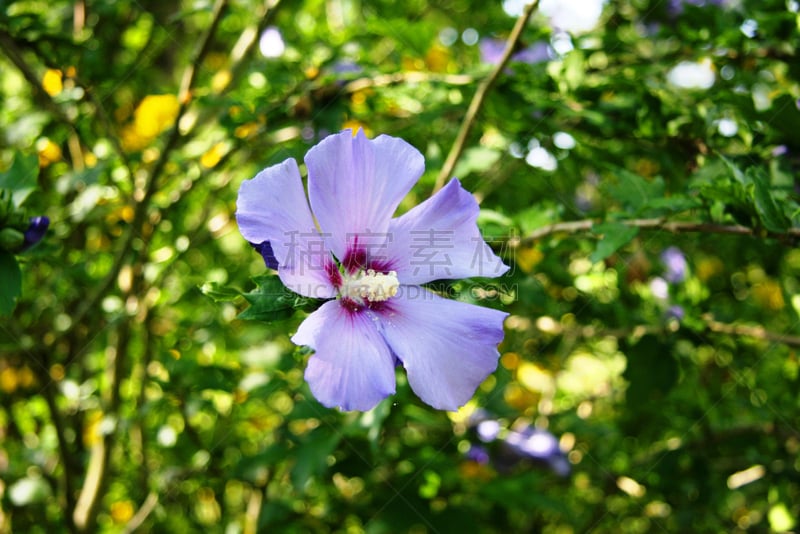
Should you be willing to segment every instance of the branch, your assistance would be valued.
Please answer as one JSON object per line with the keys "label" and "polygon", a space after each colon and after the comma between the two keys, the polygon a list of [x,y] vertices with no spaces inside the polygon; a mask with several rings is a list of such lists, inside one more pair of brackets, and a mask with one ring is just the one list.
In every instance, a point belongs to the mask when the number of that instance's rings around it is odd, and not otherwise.
{"label": "branch", "polygon": [[539,4],[539,0],[533,0],[525,9],[518,19],[507,41],[503,56],[494,69],[478,88],[472,100],[462,123],[456,139],[436,180],[433,192],[440,190],[450,178],[458,159],[463,151],[469,134],[486,97],[501,73],[505,68],[511,57],[524,28]]}
{"label": "branch", "polygon": [[[39,102],[51,112],[57,120],[67,126],[71,133],[79,139],[81,138],[76,126],[59,107],[45,90],[41,82],[40,78],[26,61],[23,56],[22,51],[19,47],[13,36],[8,33],[4,30],[0,28],[0,49],[19,70],[32,88],[34,93],[34,99]],[[77,159],[73,153],[73,159],[77,161]],[[78,164],[82,165],[82,159]]]}
{"label": "branch", "polygon": [[128,521],[123,530],[123,534],[129,534],[137,531],[137,530],[155,508],[159,500],[158,495],[154,492],[150,492],[135,515]]}
{"label": "branch", "polygon": [[[107,289],[117,276],[124,262],[124,258],[139,230],[143,227],[150,201],[157,188],[158,180],[165,167],[172,149],[176,146],[181,134],[179,125],[191,102],[191,92],[194,85],[199,67],[208,51],[227,5],[227,0],[217,0],[214,6],[212,21],[191,62],[184,72],[179,91],[180,107],[174,123],[159,157],[149,174],[141,197],[135,200],[134,217],[116,258],[114,267],[101,284],[101,288]],[[93,530],[103,493],[110,475],[111,452],[114,442],[114,432],[104,434],[92,449],[86,479],[73,514],[73,520],[80,531]],[[117,417],[121,400],[120,389],[129,347],[132,318],[122,323],[119,332],[115,358],[109,362],[109,387],[110,395],[107,408],[107,414]],[[131,293],[136,294],[142,281],[141,269],[133,269],[137,274]],[[97,292],[92,296],[95,301],[103,297],[104,292]],[[146,257],[146,252],[142,251],[140,258]]]}
{"label": "branch", "polygon": [[[581,339],[604,337],[612,337],[620,339],[631,337],[638,338],[648,334],[672,334],[680,328],[678,321],[667,325],[637,325],[619,328],[604,328],[591,325],[578,325],[572,326],[567,329],[556,323],[543,328],[536,325],[533,326],[536,330],[553,336],[571,335]],[[800,336],[779,333],[768,330],[762,326],[756,326],[725,323],[714,320],[710,314],[706,314],[701,318],[708,331],[736,337],[745,337],[782,344],[793,347],[800,347]]]}
{"label": "branch", "polygon": [[[704,222],[678,221],[668,221],[663,218],[653,218],[651,219],[641,219],[621,220],[620,223],[645,230],[663,230],[673,233],[712,233],[734,235],[766,237],[793,240],[800,238],[800,228],[790,228],[783,232],[776,232],[752,228],[740,225],[727,225]],[[505,240],[505,244],[512,249],[520,248],[533,245],[536,241],[555,234],[562,233],[572,234],[589,231],[597,224],[604,221],[589,219],[556,223],[537,229],[521,238],[512,238]]]}
{"label": "branch", "polygon": [[75,327],[80,324],[87,313],[96,308],[99,303],[118,276],[121,269],[126,263],[125,258],[147,214],[150,199],[155,192],[158,180],[168,161],[170,152],[176,147],[181,135],[179,125],[191,102],[191,94],[200,64],[209,50],[211,42],[222,16],[228,0],[218,0],[214,7],[214,18],[204,38],[196,51],[193,59],[184,72],[178,95],[180,106],[174,123],[158,159],[148,174],[145,187],[140,200],[135,203],[133,220],[129,226],[115,257],[112,266],[104,279],[96,285],[94,290],[82,303],[74,315],[72,327],[63,333],[62,337],[66,336]]}
{"label": "branch", "polygon": [[800,347],[800,336],[796,336],[768,331],[762,326],[754,326],[738,324],[727,324],[709,318],[704,318],[707,328],[712,332],[741,337],[748,337],[783,344],[794,347]]}
{"label": "branch", "polygon": [[467,85],[473,82],[474,78],[470,75],[460,74],[444,74],[420,72],[402,72],[398,73],[359,78],[346,83],[341,91],[346,94],[354,93],[367,88],[380,87],[408,83],[443,83],[451,85]]}

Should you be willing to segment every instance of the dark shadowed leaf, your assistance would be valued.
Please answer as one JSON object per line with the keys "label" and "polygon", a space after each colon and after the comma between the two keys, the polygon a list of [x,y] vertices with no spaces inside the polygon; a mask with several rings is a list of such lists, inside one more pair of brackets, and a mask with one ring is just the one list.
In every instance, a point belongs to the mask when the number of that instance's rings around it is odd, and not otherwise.
{"label": "dark shadowed leaf", "polygon": [[631,241],[638,233],[638,228],[619,222],[607,222],[593,226],[593,232],[601,236],[600,240],[597,243],[594,251],[590,256],[591,262],[599,262],[609,257],[622,247]]}
{"label": "dark shadowed leaf", "polygon": [[13,255],[4,251],[0,251],[0,280],[3,280],[0,284],[0,315],[10,315],[14,308],[21,293],[21,285],[22,279],[18,263]]}

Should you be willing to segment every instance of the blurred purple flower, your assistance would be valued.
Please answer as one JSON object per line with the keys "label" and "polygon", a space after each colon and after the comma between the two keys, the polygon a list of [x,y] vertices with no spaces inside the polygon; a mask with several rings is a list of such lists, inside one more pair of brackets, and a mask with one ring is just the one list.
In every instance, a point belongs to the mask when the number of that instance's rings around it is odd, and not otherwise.
{"label": "blurred purple flower", "polygon": [[672,246],[664,250],[660,256],[661,260],[664,265],[666,270],[664,276],[669,283],[680,283],[686,278],[687,268],[687,262],[685,256],[679,248]]}
{"label": "blurred purple flower", "polygon": [[346,60],[342,60],[335,63],[331,66],[331,72],[339,75],[352,74],[359,74],[363,72],[363,68],[356,63],[352,61]]}
{"label": "blurred purple flower", "polygon": [[[516,52],[511,56],[510,61],[532,64],[550,60],[549,45],[543,42],[538,42],[523,49]],[[494,65],[498,64],[501,60],[507,43],[503,40],[491,38],[485,38],[480,41],[479,46],[480,54],[482,62]]]}
{"label": "blurred purple flower", "polygon": [[468,401],[480,383],[496,368],[506,313],[440,297],[420,286],[433,280],[480,276],[498,277],[508,269],[483,240],[476,224],[479,208],[473,196],[455,179],[432,197],[396,219],[391,215],[424,171],[424,156],[403,140],[383,135],[370,141],[361,130],[355,136],[348,130],[329,136],[308,151],[305,158],[308,175],[308,201],[297,163],[293,158],[263,170],[256,177],[242,183],[238,197],[236,218],[243,236],[252,243],[268,242],[278,265],[278,275],[288,288],[307,297],[330,299],[302,322],[291,341],[314,348],[304,374],[313,394],[324,406],[366,411],[395,391],[395,364],[403,364],[411,387],[424,402],[438,409],[455,410]]}
{"label": "blurred purple flower", "polygon": [[691,5],[701,7],[713,5],[721,7],[727,6],[731,4],[731,0],[669,0],[668,11],[671,15],[678,15],[682,13],[685,5]]}
{"label": "blurred purple flower", "polygon": [[489,451],[485,447],[478,445],[471,445],[465,455],[468,460],[476,462],[484,465],[489,463],[490,459]]}
{"label": "blurred purple flower", "polygon": [[676,319],[679,321],[683,320],[685,316],[684,308],[678,305],[674,305],[669,307],[666,311],[665,315],[667,319]]}
{"label": "blurred purple flower", "polygon": [[[560,476],[566,476],[570,473],[571,469],[568,459],[561,449],[557,438],[546,430],[529,425],[525,425],[520,428],[511,430],[503,429],[499,421],[492,418],[490,414],[484,410],[479,409],[470,418],[468,424],[473,431],[478,440],[487,445],[493,445],[494,455],[489,455],[498,471],[509,471],[522,462],[528,461],[550,469]],[[467,453],[467,457],[471,459],[470,454],[476,455],[473,449],[487,451],[486,446],[473,444]]]}
{"label": "blurred purple flower", "polygon": [[776,146],[772,151],[771,154],[774,157],[779,157],[785,155],[789,152],[787,145],[784,144]]}
{"label": "blurred purple flower", "polygon": [[27,229],[24,233],[24,242],[22,246],[23,251],[32,247],[43,239],[49,227],[50,221],[47,216],[37,216],[29,218],[29,225]]}

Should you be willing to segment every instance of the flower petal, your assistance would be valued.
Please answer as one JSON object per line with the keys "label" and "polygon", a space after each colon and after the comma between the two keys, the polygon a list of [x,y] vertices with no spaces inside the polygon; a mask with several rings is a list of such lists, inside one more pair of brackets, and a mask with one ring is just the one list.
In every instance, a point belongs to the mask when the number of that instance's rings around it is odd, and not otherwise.
{"label": "flower petal", "polygon": [[439,279],[457,279],[477,276],[486,277],[498,277],[509,269],[486,243],[476,224],[479,208],[475,198],[454,179],[433,196],[398,218],[391,221],[389,233],[391,238],[387,245],[388,269],[395,270],[402,284],[420,284]]}
{"label": "flower petal", "polygon": [[315,226],[306,198],[298,166],[294,159],[288,159],[282,163],[264,169],[255,177],[242,183],[238,193],[236,218],[242,235],[252,243],[269,242],[282,280],[288,288],[305,296],[317,298],[331,298],[337,293],[330,276],[333,260]]}
{"label": "flower petal", "polygon": [[322,229],[329,237],[329,247],[342,262],[348,253],[348,242],[352,243],[356,236],[366,234],[372,236],[370,240],[382,244],[389,227],[389,221],[400,202],[424,172],[424,158],[415,148],[401,139],[383,135],[370,141],[361,130],[354,136],[350,130],[329,136],[308,151],[305,160],[308,170],[309,198],[314,213]]}
{"label": "flower petal", "polygon": [[379,333],[372,315],[350,311],[341,306],[339,299],[325,303],[302,323],[292,340],[295,344],[311,346],[316,352],[310,357],[305,373],[305,377],[314,396],[326,407],[340,407],[345,410],[370,410],[381,400],[395,392],[394,359],[385,341]]}
{"label": "flower petal", "polygon": [[418,286],[402,286],[398,296],[388,301],[379,315],[383,334],[390,348],[406,369],[410,386],[423,401],[437,409],[456,410],[468,401],[482,381],[495,370],[499,356],[497,345],[503,338],[503,321],[508,314],[500,311],[442,298]]}

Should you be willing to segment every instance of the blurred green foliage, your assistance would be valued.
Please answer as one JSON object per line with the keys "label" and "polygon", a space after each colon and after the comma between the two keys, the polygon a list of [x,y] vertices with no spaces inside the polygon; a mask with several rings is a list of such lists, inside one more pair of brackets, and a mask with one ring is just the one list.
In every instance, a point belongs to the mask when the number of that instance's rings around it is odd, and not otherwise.
{"label": "blurred green foliage", "polygon": [[[306,352],[288,342],[304,314],[291,298],[266,304],[257,297],[272,287],[262,259],[239,235],[233,217],[238,184],[268,165],[303,154],[324,135],[351,126],[402,137],[425,153],[428,170],[401,210],[428,197],[479,82],[495,67],[481,60],[477,39],[508,37],[515,19],[503,10],[515,2],[346,0],[195,2],[26,0],[0,2],[0,188],[18,189],[7,181],[20,162],[39,160],[37,189],[25,191],[27,211],[49,216],[52,230],[38,247],[15,256],[0,252],[3,291],[0,326],[0,532],[511,532],[789,531],[800,514],[800,361],[800,258],[798,224],[800,18],[796,1],[685,2],[608,1],[595,29],[570,35],[554,30],[547,16],[535,14],[516,47],[549,42],[550,58],[533,64],[515,60],[504,68],[482,107],[457,167],[458,178],[481,200],[483,234],[513,267],[504,279],[449,282],[442,292],[510,312],[499,368],[458,414],[436,412],[418,401],[399,374],[398,394],[367,413],[342,413],[319,406],[302,381]],[[506,471],[468,460],[467,417],[480,406],[509,426],[532,422],[558,436],[574,470],[569,478],[528,466]],[[660,255],[669,245],[681,249],[689,265],[684,277],[668,283]],[[712,86],[673,79],[680,63]],[[274,26],[284,45],[261,46],[259,36]],[[21,272],[21,297],[9,289]]]}

